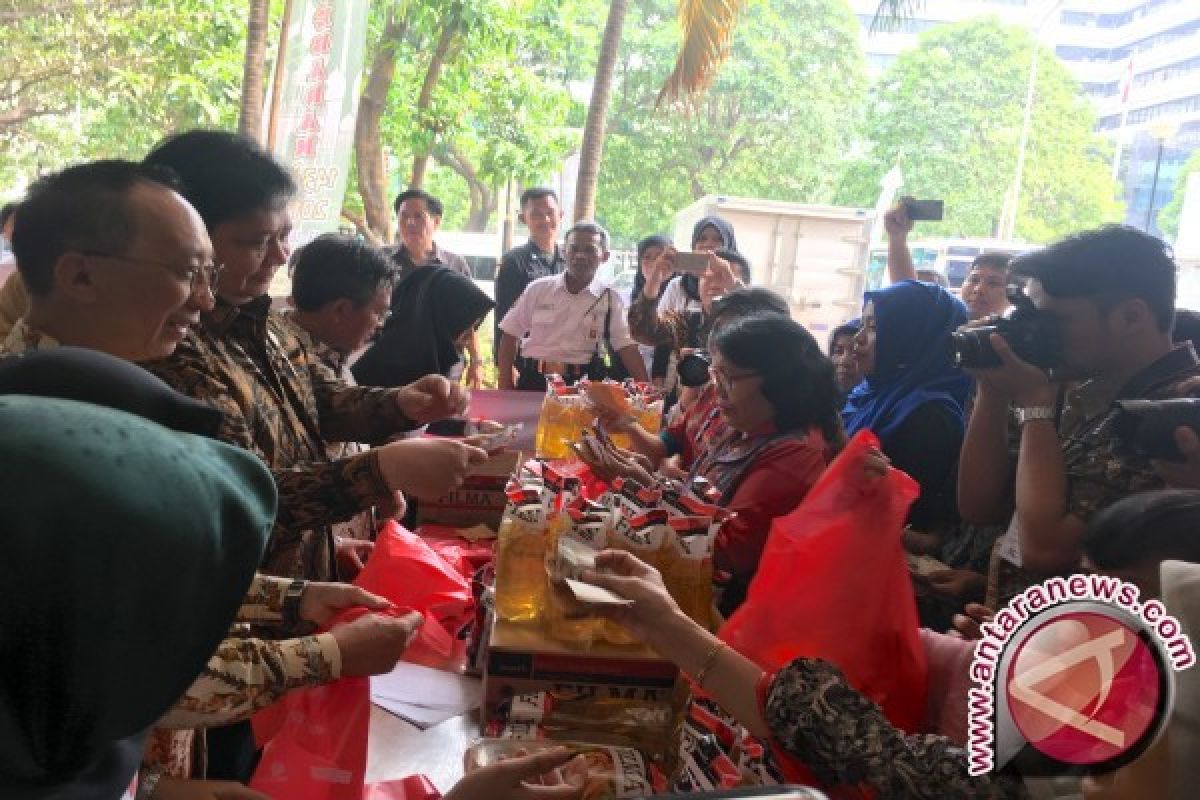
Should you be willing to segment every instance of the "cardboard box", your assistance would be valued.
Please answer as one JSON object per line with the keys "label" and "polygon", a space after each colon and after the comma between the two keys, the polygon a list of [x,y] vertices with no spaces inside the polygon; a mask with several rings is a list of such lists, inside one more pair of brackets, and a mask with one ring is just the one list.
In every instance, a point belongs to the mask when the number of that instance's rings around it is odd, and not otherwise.
{"label": "cardboard box", "polygon": [[550,638],[536,625],[525,625],[497,620],[491,630],[484,675],[484,720],[496,719],[501,704],[515,694],[526,694],[541,691],[625,698],[668,703],[677,702],[676,687],[679,669],[644,646],[621,647],[599,642],[588,650],[575,650]]}
{"label": "cardboard box", "polygon": [[469,473],[461,487],[432,501],[419,501],[417,509],[417,525],[432,524],[453,527],[468,527],[479,524],[487,525],[494,530],[498,529],[506,502],[505,488],[509,478],[525,459],[520,451],[505,451],[494,455]]}

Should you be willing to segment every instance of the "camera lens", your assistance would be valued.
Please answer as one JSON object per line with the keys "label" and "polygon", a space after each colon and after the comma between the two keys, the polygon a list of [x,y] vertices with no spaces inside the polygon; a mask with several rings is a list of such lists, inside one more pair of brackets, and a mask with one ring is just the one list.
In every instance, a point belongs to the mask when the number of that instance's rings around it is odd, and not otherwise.
{"label": "camera lens", "polygon": [[952,358],[957,366],[970,369],[997,366],[1001,363],[990,342],[990,335],[997,330],[993,325],[956,332],[951,335]]}
{"label": "camera lens", "polygon": [[690,388],[701,387],[708,383],[710,362],[707,353],[697,352],[685,356],[678,362],[677,369],[680,383],[684,386]]}

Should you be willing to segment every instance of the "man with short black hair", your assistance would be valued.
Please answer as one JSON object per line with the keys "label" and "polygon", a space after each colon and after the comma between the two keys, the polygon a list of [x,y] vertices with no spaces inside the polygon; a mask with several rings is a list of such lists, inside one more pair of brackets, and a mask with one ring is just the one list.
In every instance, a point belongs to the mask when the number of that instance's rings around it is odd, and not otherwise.
{"label": "man with short black hair", "polygon": [[[440,266],[454,269],[469,278],[473,278],[470,267],[462,256],[440,248],[433,237],[440,227],[444,209],[440,200],[424,190],[411,188],[400,193],[393,204],[397,215],[400,245],[388,252],[398,269],[396,283],[400,284],[418,268]],[[473,332],[466,342],[467,361],[463,375],[464,381],[469,388],[481,388],[483,376],[482,364],[480,360],[477,335]]]}
{"label": "man with short black hair", "polygon": [[398,225],[397,234],[400,244],[388,252],[398,268],[397,280],[403,280],[413,269],[431,265],[446,266],[469,277],[473,277],[470,267],[462,256],[440,248],[433,237],[440,228],[444,207],[440,200],[423,189],[410,188],[397,195],[394,205]]}
{"label": "man with short black hair", "polygon": [[[635,380],[647,381],[645,365],[629,332],[624,303],[612,289],[598,284],[595,279],[598,267],[610,257],[607,232],[594,222],[578,222],[568,232],[566,238],[568,264],[566,273],[540,278],[532,282],[501,322],[498,377],[501,389],[545,390],[547,374],[558,374],[571,383],[585,376],[595,380],[608,376],[606,345],[610,346]],[[524,360],[518,380],[514,381],[513,374],[519,344]]]}
{"label": "man with short black hair", "polygon": [[321,359],[345,379],[345,358],[364,347],[387,319],[395,277],[394,265],[380,250],[361,240],[340,234],[326,234],[318,237],[295,253],[292,260],[292,298],[294,310],[288,317],[308,334],[324,353]]}
{"label": "man with short black hair", "polygon": [[[291,217],[288,206],[297,189],[286,169],[256,142],[244,136],[218,131],[193,131],[170,138],[149,154],[146,162],[171,167],[182,179],[184,194],[205,220],[218,262],[224,263],[216,304],[170,358],[149,367],[177,390],[218,407],[227,414],[219,438],[255,452],[271,467],[280,491],[279,511],[263,562],[264,572],[295,578],[328,579],[336,575],[331,525],[388,500],[399,490],[422,496],[437,496],[461,482],[472,460],[487,457],[483,452],[448,441],[405,440],[332,462],[326,460],[327,441],[386,442],[397,433],[463,411],[468,401],[463,390],[434,375],[403,388],[385,389],[346,386],[298,339],[292,325],[270,309],[269,284],[290,254]],[[431,444],[457,446],[438,452],[424,449]]]}
{"label": "man with short black hair", "polygon": [[[1095,513],[1131,493],[1164,486],[1148,460],[1123,447],[1114,430],[1114,401],[1124,399],[1163,399],[1180,396],[1200,371],[1200,361],[1189,343],[1173,346],[1171,336],[1175,297],[1176,266],[1164,242],[1129,227],[1110,226],[1071,237],[1013,261],[1012,273],[1029,278],[1028,294],[1037,310],[1051,318],[1062,333],[1060,364],[1050,373],[1017,358],[1003,338],[994,334],[990,340],[1004,366],[973,371],[979,387],[962,452],[959,480],[959,505],[965,520],[979,524],[1000,523],[1015,466],[1016,515],[999,551],[1012,565],[1039,576],[1078,569],[1084,527]],[[1019,456],[1012,463],[1006,443],[1009,413],[1013,412],[1021,428]],[[1061,384],[1075,386],[1059,397]]]}
{"label": "man with short black hair", "polygon": [[560,274],[566,270],[566,259],[557,242],[557,234],[563,215],[557,194],[551,189],[543,187],[528,188],[521,194],[518,219],[529,229],[530,237],[527,242],[508,251],[504,256],[496,272],[495,285],[496,306],[494,319],[497,365],[501,336],[500,323],[530,283],[539,278]]}

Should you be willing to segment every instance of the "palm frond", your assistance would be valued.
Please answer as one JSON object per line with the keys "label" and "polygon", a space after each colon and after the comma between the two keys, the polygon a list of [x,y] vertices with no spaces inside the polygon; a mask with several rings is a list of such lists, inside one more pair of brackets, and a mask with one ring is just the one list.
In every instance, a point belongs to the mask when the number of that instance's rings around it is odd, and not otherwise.
{"label": "palm frond", "polygon": [[680,52],[674,69],[658,95],[657,105],[691,99],[710,86],[722,62],[727,58],[739,14],[744,7],[746,0],[679,0],[679,22],[683,36]]}
{"label": "palm frond", "polygon": [[870,27],[870,33],[888,32],[896,29],[900,22],[913,17],[924,6],[924,0],[880,0]]}

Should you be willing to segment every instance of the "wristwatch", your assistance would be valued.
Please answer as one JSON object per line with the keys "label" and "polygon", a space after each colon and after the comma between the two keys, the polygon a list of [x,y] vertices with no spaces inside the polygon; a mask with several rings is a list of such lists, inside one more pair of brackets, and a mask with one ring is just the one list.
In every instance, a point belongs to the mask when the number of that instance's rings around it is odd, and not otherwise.
{"label": "wristwatch", "polygon": [[285,592],[281,609],[282,621],[285,627],[290,628],[296,627],[301,623],[300,614],[300,602],[308,582],[298,579],[292,581]]}
{"label": "wristwatch", "polygon": [[1019,407],[1014,409],[1013,413],[1019,427],[1023,427],[1027,422],[1035,420],[1045,420],[1054,421],[1056,416],[1056,408],[1048,406],[1035,406],[1033,407]]}

